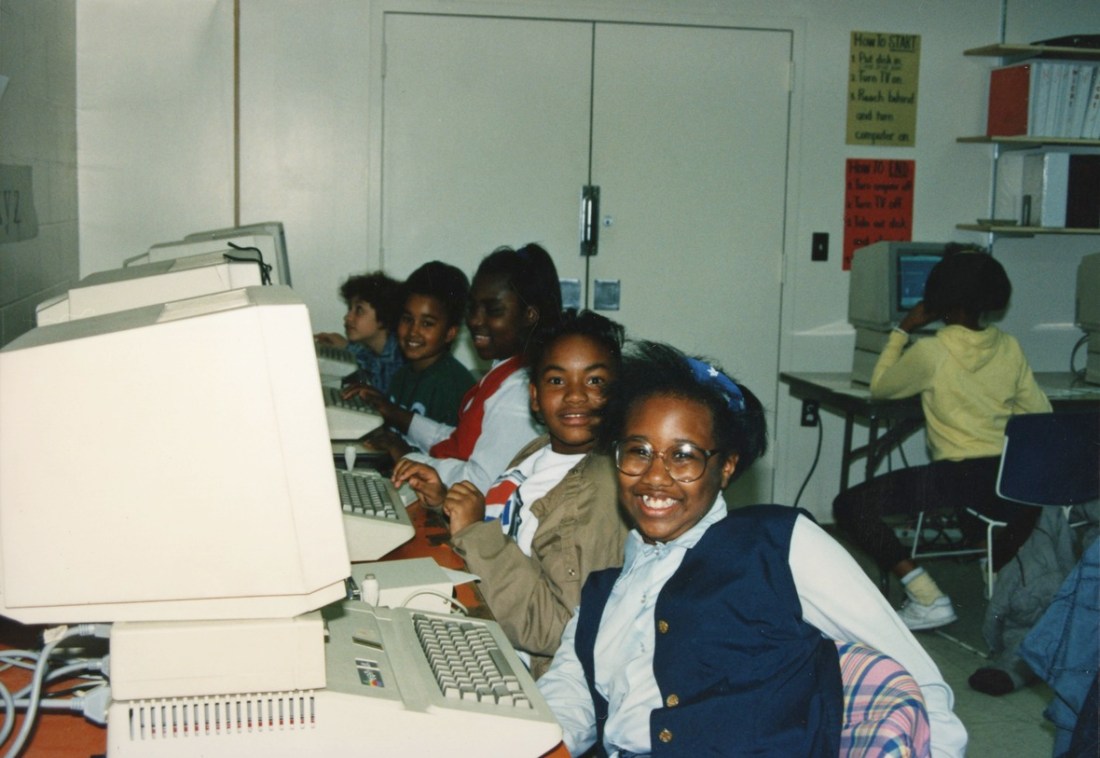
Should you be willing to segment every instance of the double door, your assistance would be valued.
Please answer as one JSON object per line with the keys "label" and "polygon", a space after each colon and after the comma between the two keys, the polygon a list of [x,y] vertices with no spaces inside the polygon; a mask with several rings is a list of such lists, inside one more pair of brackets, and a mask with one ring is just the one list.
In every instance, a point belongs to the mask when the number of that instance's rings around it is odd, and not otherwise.
{"label": "double door", "polygon": [[[480,258],[497,246],[541,242],[552,254],[561,278],[580,281],[582,305],[592,306],[596,281],[618,283],[620,310],[602,312],[625,325],[629,337],[667,341],[688,352],[713,356],[755,391],[770,410],[776,401],[787,167],[791,33],[780,30],[396,13],[384,13],[384,61],[380,185],[381,259],[392,274],[403,276],[425,260],[444,259],[472,274]],[[582,186],[600,187],[597,254],[581,255]],[[756,473],[755,497],[771,496],[770,464],[764,460]]]}

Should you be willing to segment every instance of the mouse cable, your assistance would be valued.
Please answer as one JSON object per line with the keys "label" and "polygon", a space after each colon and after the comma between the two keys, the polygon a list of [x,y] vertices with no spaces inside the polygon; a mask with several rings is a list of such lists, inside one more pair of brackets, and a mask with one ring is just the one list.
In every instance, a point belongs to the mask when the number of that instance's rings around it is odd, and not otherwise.
{"label": "mouse cable", "polygon": [[400,603],[398,607],[406,607],[409,601],[416,597],[423,595],[431,595],[439,597],[445,600],[463,615],[468,616],[469,612],[466,606],[456,599],[436,590],[426,589],[422,589],[414,591],[410,594]]}

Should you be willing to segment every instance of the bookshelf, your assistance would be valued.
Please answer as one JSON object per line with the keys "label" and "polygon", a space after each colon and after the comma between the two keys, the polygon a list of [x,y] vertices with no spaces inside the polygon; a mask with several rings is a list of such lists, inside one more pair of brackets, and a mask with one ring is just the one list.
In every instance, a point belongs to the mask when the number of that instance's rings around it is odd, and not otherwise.
{"label": "bookshelf", "polygon": [[[991,207],[996,209],[998,188],[997,173],[998,160],[1005,151],[1018,150],[1044,150],[1048,148],[1084,148],[1089,149],[1100,148],[1100,139],[1047,136],[1024,134],[1020,135],[982,135],[958,137],[957,142],[967,144],[984,144],[993,148],[994,178],[991,196]],[[1010,65],[1036,59],[1051,60],[1100,61],[1100,47],[1081,47],[1039,44],[996,43],[964,51],[964,55],[999,58],[1001,65]],[[1100,234],[1100,229],[1021,225],[997,219],[979,219],[977,223],[958,223],[956,229],[983,232],[993,236],[1020,237],[1057,234],[1094,235]]]}

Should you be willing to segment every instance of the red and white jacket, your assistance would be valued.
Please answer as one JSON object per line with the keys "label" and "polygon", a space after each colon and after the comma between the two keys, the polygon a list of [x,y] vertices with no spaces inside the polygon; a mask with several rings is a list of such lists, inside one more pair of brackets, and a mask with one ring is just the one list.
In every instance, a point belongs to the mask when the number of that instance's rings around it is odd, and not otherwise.
{"label": "red and white jacket", "polygon": [[518,450],[540,434],[541,430],[530,411],[529,380],[519,355],[506,360],[495,363],[480,381],[465,394],[459,412],[458,426],[453,427],[416,414],[410,424],[407,437],[413,444],[429,453],[413,452],[405,457],[433,466],[446,487],[467,479],[484,492],[506,468]]}

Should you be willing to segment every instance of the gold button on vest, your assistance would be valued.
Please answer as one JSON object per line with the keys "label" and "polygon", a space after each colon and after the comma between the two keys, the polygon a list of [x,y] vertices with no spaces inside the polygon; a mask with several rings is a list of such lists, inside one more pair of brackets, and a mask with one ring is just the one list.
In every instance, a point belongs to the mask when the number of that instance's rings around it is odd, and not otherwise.
{"label": "gold button on vest", "polygon": [[679,704],[679,700],[678,695],[674,694],[670,694],[666,699],[666,707],[674,707]]}
{"label": "gold button on vest", "polygon": [[661,742],[666,743],[671,742],[673,736],[670,730],[666,729],[662,729],[658,734],[658,738]]}
{"label": "gold button on vest", "polygon": [[669,626],[668,622],[664,620],[659,620],[657,626],[658,631],[663,634],[668,632]]}

